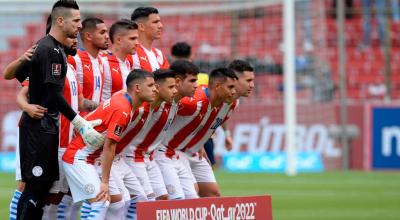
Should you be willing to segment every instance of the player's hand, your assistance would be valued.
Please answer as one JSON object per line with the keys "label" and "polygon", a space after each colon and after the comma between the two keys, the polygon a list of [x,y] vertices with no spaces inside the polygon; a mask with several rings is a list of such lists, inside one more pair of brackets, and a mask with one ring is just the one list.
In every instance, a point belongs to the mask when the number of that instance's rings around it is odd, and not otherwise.
{"label": "player's hand", "polygon": [[76,117],[72,120],[72,124],[74,125],[76,130],[81,134],[83,140],[86,144],[96,148],[99,148],[103,146],[105,139],[105,137],[94,129],[94,128],[102,123],[102,120],[100,119],[95,120],[91,121],[87,121],[77,114]]}
{"label": "player's hand", "polygon": [[232,149],[232,142],[233,144],[232,137],[230,136],[226,136],[225,139],[225,147],[227,151],[231,151]]}
{"label": "player's hand", "polygon": [[110,199],[109,189],[109,185],[110,184],[101,182],[100,188],[100,192],[98,193],[96,197],[96,201],[106,201]]}
{"label": "player's hand", "polygon": [[203,159],[201,158],[206,158],[207,156],[205,151],[202,147],[198,152],[198,156],[201,161]]}
{"label": "player's hand", "polygon": [[48,109],[43,107],[39,105],[33,104],[28,104],[24,109],[25,112],[32,118],[36,119],[40,119],[45,115],[43,114],[47,113]]}
{"label": "player's hand", "polygon": [[30,48],[19,58],[21,62],[22,61],[30,61],[34,53],[37,46],[37,44],[34,45]]}

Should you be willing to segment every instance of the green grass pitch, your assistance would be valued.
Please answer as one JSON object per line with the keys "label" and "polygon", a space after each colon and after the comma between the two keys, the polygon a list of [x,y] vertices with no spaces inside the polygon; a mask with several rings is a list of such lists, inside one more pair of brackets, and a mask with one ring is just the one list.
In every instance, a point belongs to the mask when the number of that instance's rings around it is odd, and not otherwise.
{"label": "green grass pitch", "polygon": [[[259,173],[251,174],[234,174],[221,171],[217,171],[216,176],[222,190],[222,194],[228,196],[257,195],[268,194],[272,195],[273,215],[275,220],[377,220],[400,220],[400,172],[327,172],[316,174],[301,174],[295,177],[288,177],[282,174],[263,174]],[[9,202],[15,187],[14,179],[14,175],[1,173],[0,176],[0,219],[7,219]]]}

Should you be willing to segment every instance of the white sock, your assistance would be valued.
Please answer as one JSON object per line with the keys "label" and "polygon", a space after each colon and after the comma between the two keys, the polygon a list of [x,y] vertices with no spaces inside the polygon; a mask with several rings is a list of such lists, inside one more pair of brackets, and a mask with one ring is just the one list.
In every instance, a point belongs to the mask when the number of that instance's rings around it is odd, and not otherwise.
{"label": "white sock", "polygon": [[13,195],[12,200],[11,200],[9,208],[10,208],[9,211],[10,214],[9,217],[10,220],[16,220],[17,216],[17,205],[20,197],[22,193],[20,191],[16,190]]}
{"label": "white sock", "polygon": [[70,219],[69,212],[71,208],[72,202],[72,197],[68,195],[64,195],[59,205],[58,204],[57,215],[57,220],[61,220]]}
{"label": "white sock", "polygon": [[83,201],[81,206],[80,213],[81,220],[86,220],[90,212],[91,208],[91,204],[87,201]]}
{"label": "white sock", "polygon": [[87,218],[87,220],[105,220],[106,215],[107,211],[108,208],[110,204],[109,201],[104,201],[106,202],[101,201],[99,202],[94,202],[89,205],[91,205],[91,209],[89,214]]}
{"label": "white sock", "polygon": [[124,200],[120,200],[120,201],[112,203],[111,202],[107,212],[106,217],[106,219],[119,220],[124,220],[125,218],[124,212],[125,202]]}
{"label": "white sock", "polygon": [[52,204],[48,205],[47,204],[44,208],[44,210],[42,220],[52,220],[56,219],[57,213],[57,211],[58,205]]}
{"label": "white sock", "polygon": [[78,220],[79,218],[79,214],[81,209],[82,203],[83,202],[77,202],[72,204],[70,209],[68,213],[67,212],[67,216],[71,217],[70,218],[70,220]]}

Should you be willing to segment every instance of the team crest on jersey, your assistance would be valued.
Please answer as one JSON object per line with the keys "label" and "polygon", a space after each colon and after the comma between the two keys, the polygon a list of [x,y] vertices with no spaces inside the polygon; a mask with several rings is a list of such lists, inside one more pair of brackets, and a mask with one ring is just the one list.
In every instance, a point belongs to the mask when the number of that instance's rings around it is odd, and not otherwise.
{"label": "team crest on jersey", "polygon": [[61,66],[62,68],[61,64],[56,63],[52,63],[52,75],[55,76],[60,76],[61,74]]}
{"label": "team crest on jersey", "polygon": [[118,125],[116,125],[114,132],[115,135],[120,136],[122,134],[122,130],[123,130],[122,126]]}
{"label": "team crest on jersey", "polygon": [[43,173],[43,169],[39,166],[35,166],[34,168],[33,166],[32,173],[35,177],[40,177]]}
{"label": "team crest on jersey", "polygon": [[93,184],[89,183],[90,184],[86,184],[84,187],[84,192],[88,194],[93,194],[95,190],[95,188]]}

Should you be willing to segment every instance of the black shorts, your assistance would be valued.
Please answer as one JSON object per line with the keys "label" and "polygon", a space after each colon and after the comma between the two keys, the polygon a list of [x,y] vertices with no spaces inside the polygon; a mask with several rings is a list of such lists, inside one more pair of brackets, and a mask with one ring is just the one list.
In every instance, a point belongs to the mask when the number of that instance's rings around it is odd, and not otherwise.
{"label": "black shorts", "polygon": [[37,181],[42,182],[52,182],[59,179],[58,151],[59,139],[59,135],[46,133],[42,131],[34,130],[24,127],[20,127],[19,130],[20,131],[19,135],[20,159],[22,181],[25,182]]}
{"label": "black shorts", "polygon": [[212,166],[213,165],[215,164],[214,147],[214,143],[212,138],[209,138],[205,144],[204,143],[204,148],[208,157]]}

